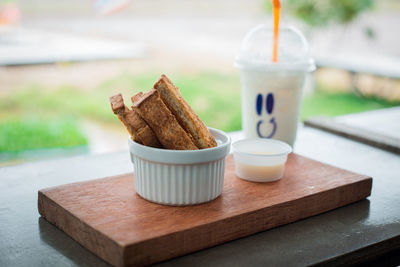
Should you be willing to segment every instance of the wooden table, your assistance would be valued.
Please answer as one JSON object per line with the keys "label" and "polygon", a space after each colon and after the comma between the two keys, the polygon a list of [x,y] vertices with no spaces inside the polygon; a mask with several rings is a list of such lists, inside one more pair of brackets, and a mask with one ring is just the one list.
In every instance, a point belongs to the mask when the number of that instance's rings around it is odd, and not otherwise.
{"label": "wooden table", "polygon": [[400,107],[392,107],[394,108],[389,108],[353,114],[335,117],[336,118],[322,117],[318,117],[310,118],[305,121],[305,125],[330,132],[351,139],[395,153],[400,154]]}
{"label": "wooden table", "polygon": [[[400,264],[400,156],[383,150],[312,128],[302,127],[299,131],[295,152],[342,168],[372,176],[374,180],[372,195],[368,199],[316,216],[237,240],[158,264],[161,266],[288,266],[353,264],[368,261]],[[0,168],[0,266],[109,266],[107,264],[40,217],[37,211],[37,191],[42,188],[129,172],[132,171],[128,151],[118,153],[95,156],[84,156],[32,163]],[[241,137],[241,133],[232,133],[233,140]]]}

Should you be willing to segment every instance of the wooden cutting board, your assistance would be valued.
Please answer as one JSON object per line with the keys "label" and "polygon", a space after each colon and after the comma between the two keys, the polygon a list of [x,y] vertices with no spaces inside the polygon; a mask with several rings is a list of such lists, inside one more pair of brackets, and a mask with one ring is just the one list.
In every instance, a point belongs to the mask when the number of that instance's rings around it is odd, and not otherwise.
{"label": "wooden cutting board", "polygon": [[201,205],[181,207],[165,206],[148,202],[135,193],[132,173],[128,174],[71,184],[40,190],[38,200],[39,213],[45,218],[85,247],[109,263],[119,266],[145,265],[165,260],[229,241],[337,208],[365,198],[371,194],[372,178],[337,168],[292,153],[288,159],[284,175],[281,180],[270,183],[255,183],[242,180],[235,176],[234,164],[232,155],[227,156],[223,194],[215,200]]}

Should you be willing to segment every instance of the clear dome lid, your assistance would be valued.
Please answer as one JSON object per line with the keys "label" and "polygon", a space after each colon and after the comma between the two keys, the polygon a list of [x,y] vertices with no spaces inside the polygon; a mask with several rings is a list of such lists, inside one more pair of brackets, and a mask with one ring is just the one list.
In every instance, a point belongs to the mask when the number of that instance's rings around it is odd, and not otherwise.
{"label": "clear dome lid", "polygon": [[314,60],[308,55],[308,44],[301,32],[292,27],[282,27],[279,29],[278,42],[278,58],[277,62],[272,62],[273,48],[273,28],[263,24],[254,28],[247,33],[242,43],[240,52],[235,61],[235,66],[241,69],[253,69],[270,71],[279,70],[315,71],[315,65]]}

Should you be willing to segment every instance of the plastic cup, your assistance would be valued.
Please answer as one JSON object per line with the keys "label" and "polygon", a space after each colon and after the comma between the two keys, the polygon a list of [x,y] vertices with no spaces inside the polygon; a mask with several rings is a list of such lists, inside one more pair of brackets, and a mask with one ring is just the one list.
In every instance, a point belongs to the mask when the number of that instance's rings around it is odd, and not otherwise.
{"label": "plastic cup", "polygon": [[307,74],[315,69],[314,60],[308,56],[308,45],[303,35],[292,27],[284,27],[279,30],[278,53],[278,62],[272,62],[273,29],[265,25],[260,25],[250,31],[243,40],[240,54],[236,57],[235,64],[240,70],[242,94],[242,127],[246,138],[269,138],[281,140],[293,146],[295,141],[302,100],[302,91]]}
{"label": "plastic cup", "polygon": [[292,150],[288,144],[277,140],[259,139],[245,139],[232,144],[235,163],[235,169],[237,177],[246,180],[257,182],[269,182],[278,180],[282,178],[284,172],[284,168],[288,155]]}

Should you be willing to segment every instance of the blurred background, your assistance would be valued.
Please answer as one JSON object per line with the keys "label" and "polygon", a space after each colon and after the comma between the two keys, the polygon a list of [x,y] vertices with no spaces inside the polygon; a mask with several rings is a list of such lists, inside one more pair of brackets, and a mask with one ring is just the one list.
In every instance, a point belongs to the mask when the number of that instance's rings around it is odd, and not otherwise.
{"label": "blurred background", "polygon": [[[0,0],[0,166],[35,160],[89,153],[105,153],[127,149],[127,132],[111,110],[108,97],[117,93],[123,93],[127,105],[131,94],[149,89],[163,72],[179,87],[183,95],[207,125],[227,131],[241,130],[240,89],[238,70],[233,67],[233,61],[245,33],[258,24],[272,23],[271,0],[202,0],[78,0],[62,1],[40,0]],[[319,68],[308,79],[305,89],[301,120],[316,115],[334,116],[400,105],[400,2],[396,0],[282,0],[281,24],[291,24],[303,31],[310,43],[310,51]]]}

